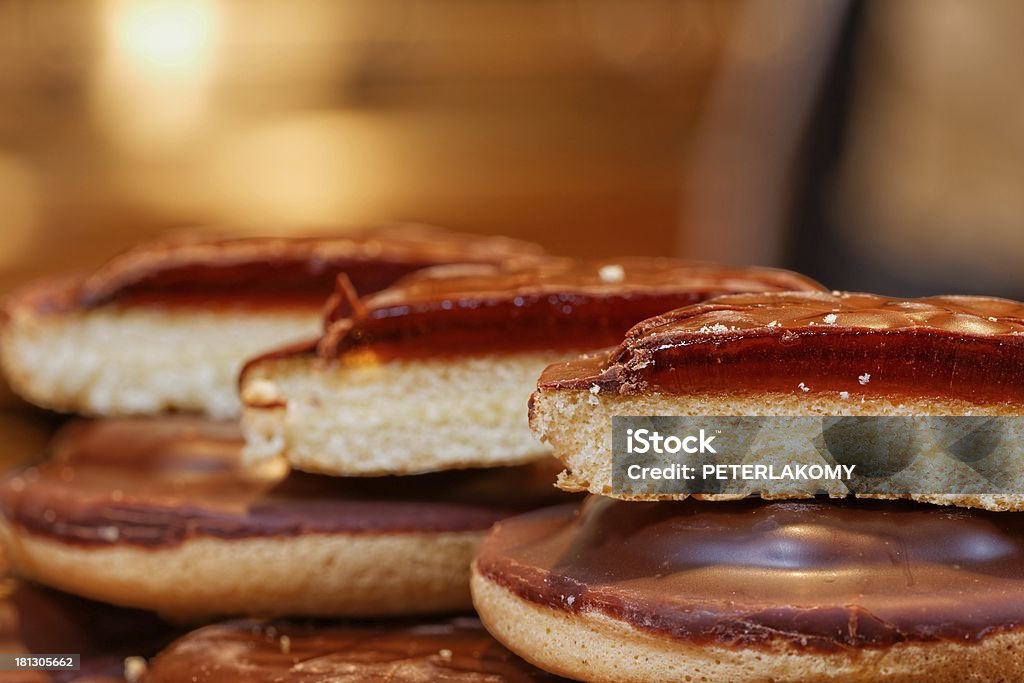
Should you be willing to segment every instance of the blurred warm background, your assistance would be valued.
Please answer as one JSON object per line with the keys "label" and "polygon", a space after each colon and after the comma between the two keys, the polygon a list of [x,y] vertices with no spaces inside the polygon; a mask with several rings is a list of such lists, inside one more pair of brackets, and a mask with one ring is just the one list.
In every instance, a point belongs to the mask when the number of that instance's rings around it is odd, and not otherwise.
{"label": "blurred warm background", "polygon": [[35,274],[93,264],[132,242],[186,226],[283,231],[337,230],[343,225],[407,219],[529,238],[568,254],[677,254],[697,258],[796,267],[833,286],[912,294],[962,290],[1024,296],[1016,277],[1024,252],[1024,94],[1018,73],[1024,39],[1024,6],[1013,0],[398,0],[0,0],[0,290]]}
{"label": "blurred warm background", "polygon": [[437,1],[311,0],[155,0],[83,2],[9,0],[0,4],[0,85],[5,103],[0,114],[0,181],[5,229],[2,268],[19,271],[69,266],[105,255],[113,248],[177,226],[204,224],[295,230],[335,229],[339,224],[413,219],[472,230],[506,232],[543,240],[555,249],[583,253],[672,251],[678,209],[681,160],[736,19],[737,5],[715,2]]}

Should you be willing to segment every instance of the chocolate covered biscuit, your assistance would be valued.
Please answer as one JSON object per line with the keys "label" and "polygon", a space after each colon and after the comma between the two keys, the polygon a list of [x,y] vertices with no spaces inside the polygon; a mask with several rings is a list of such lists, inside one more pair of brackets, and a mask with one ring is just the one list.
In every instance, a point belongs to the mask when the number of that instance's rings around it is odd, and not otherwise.
{"label": "chocolate covered biscuit", "polygon": [[468,607],[468,565],[479,541],[492,523],[512,513],[555,501],[562,495],[550,485],[556,468],[547,462],[515,469],[455,473],[405,479],[342,480],[288,472],[279,462],[249,468],[241,459],[242,441],[236,425],[186,417],[123,419],[73,423],[57,437],[50,460],[9,473],[0,480],[3,544],[16,571],[40,582],[91,598],[183,617],[222,615],[367,615],[427,613]]}
{"label": "chocolate covered biscuit", "polygon": [[[648,319],[633,327],[616,348],[548,366],[541,376],[531,403],[531,424],[538,437],[549,443],[568,469],[559,481],[564,488],[614,496],[621,495],[612,485],[612,416],[1016,416],[1024,413],[1024,303],[984,297],[939,297],[905,300],[866,294],[806,292],[724,296]],[[922,500],[1000,510],[1022,508],[1024,496],[999,490],[960,492],[945,488],[958,463],[953,459],[933,466],[906,495]],[[642,499],[685,498],[685,493],[621,496]],[[1015,469],[1006,476],[1021,477],[1024,473]]]}
{"label": "chocolate covered biscuit", "polygon": [[525,404],[541,369],[551,362],[616,342],[632,325],[648,316],[725,292],[802,289],[815,291],[821,287],[801,276],[781,270],[709,266],[664,259],[576,262],[563,259],[527,266],[454,266],[425,270],[354,304],[355,315],[332,323],[319,343],[272,353],[247,364],[240,380],[248,451],[255,459],[283,455],[298,469],[338,475],[408,474],[455,468],[517,464],[545,457],[548,451],[532,438],[525,417]]}
{"label": "chocolate covered biscuit", "polygon": [[958,681],[967,679],[1009,681],[1024,677],[1024,519],[1015,514],[955,510],[892,501],[683,502],[637,503],[592,496],[583,506],[558,506],[500,522],[484,543],[474,564],[473,599],[488,630],[507,646],[554,673],[590,681],[707,680],[754,681]]}
{"label": "chocolate covered biscuit", "polygon": [[395,683],[417,683],[421,681],[450,681],[464,683],[522,683],[564,680],[537,669],[506,650],[486,633],[475,618],[460,618],[435,622],[362,624],[240,621],[210,626],[181,638],[152,661],[145,683],[192,683],[293,681],[299,683],[338,681],[353,683],[388,681]]}
{"label": "chocolate covered biscuit", "polygon": [[542,258],[538,247],[508,239],[455,234],[419,226],[399,226],[336,237],[280,238],[261,237],[170,241],[147,244],[121,254],[91,273],[38,281],[15,293],[5,305],[0,350],[0,360],[11,386],[26,399],[48,408],[93,415],[149,415],[171,410],[202,412],[215,417],[237,416],[236,375],[244,359],[264,350],[319,334],[322,324],[322,311],[339,274],[345,274],[358,293],[369,294],[418,269],[441,264]]}

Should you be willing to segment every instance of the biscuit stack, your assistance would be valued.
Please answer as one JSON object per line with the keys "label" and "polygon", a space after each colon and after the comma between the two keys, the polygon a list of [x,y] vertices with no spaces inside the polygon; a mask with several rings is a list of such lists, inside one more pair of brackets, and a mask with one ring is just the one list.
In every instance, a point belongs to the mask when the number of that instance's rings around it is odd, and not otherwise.
{"label": "biscuit stack", "polygon": [[[549,672],[589,681],[1015,681],[1024,678],[1024,507],[1017,421],[1024,411],[1024,304],[979,296],[902,300],[863,294],[805,292],[725,296],[665,313],[636,325],[616,348],[550,366],[541,376],[531,402],[531,426],[568,468],[559,478],[561,488],[593,494],[581,506],[563,505],[497,523],[473,564],[474,603],[487,629],[506,646]],[[612,416],[971,416],[1005,420],[1001,439],[986,431],[947,446],[947,457],[933,459],[915,488],[899,493],[812,497],[806,492],[775,493],[768,499],[658,492],[623,495],[612,477]],[[986,479],[979,463],[995,455],[1005,479]],[[838,448],[860,449],[864,435],[852,429]],[[887,451],[874,456],[912,461],[919,453]],[[936,419],[936,433],[953,422]]]}
{"label": "biscuit stack", "polygon": [[[8,473],[0,483],[3,544],[14,574],[123,609],[85,601],[83,611],[104,622],[114,613],[138,624],[151,611],[184,625],[225,616],[408,616],[469,610],[468,565],[484,532],[496,519],[552,500],[550,464],[502,470],[429,475],[397,481],[378,478],[349,480],[291,473],[284,460],[247,464],[238,421],[237,374],[245,359],[261,351],[320,334],[324,307],[340,275],[347,289],[373,292],[422,267],[451,263],[528,262],[544,258],[538,247],[500,238],[476,238],[417,227],[399,227],[329,239],[251,239],[170,242],[140,247],[117,257],[92,274],[33,283],[6,303],[1,356],[12,387],[39,405],[96,418],[69,422],[53,440],[44,461]],[[48,641],[16,634],[25,650],[82,653],[84,670],[126,653],[153,655],[153,639],[82,640],[59,628]],[[472,660],[486,636],[476,625],[441,621],[425,625],[438,641],[450,640],[462,666]],[[529,668],[494,644],[478,667]],[[43,591],[41,600],[62,616],[55,594]],[[31,630],[32,618],[21,618],[22,631]],[[362,655],[378,652],[367,644]]]}
{"label": "biscuit stack", "polygon": [[[766,269],[721,269],[663,260],[580,263],[543,256],[536,247],[500,238],[469,238],[416,227],[331,239],[252,239],[148,245],[116,258],[92,275],[39,282],[11,298],[5,310],[0,357],[13,387],[33,403],[94,418],[72,421],[54,438],[45,461],[7,474],[0,483],[1,536],[14,573],[42,584],[112,605],[159,613],[183,625],[234,616],[277,619],[227,623],[189,634],[157,659],[148,675],[135,659],[131,677],[156,681],[265,680],[426,680],[455,676],[477,681],[551,678],[498,647],[472,620],[424,620],[426,615],[470,612],[469,563],[486,532],[498,519],[565,499],[551,484],[557,470],[547,448],[532,441],[523,409],[540,370],[549,363],[607,345],[648,315],[728,292],[818,290],[818,285],[794,274]],[[402,619],[406,621],[302,623],[296,617]],[[247,444],[239,427],[236,377],[242,365],[241,388]],[[140,641],[137,655],[152,655]]]}

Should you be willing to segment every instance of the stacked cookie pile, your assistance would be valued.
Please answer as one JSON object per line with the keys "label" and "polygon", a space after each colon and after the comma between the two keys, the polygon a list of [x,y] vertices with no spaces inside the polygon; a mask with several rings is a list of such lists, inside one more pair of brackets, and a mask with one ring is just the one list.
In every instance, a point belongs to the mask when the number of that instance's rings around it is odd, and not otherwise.
{"label": "stacked cookie pile", "polygon": [[[561,488],[593,494],[581,506],[562,505],[497,523],[474,562],[472,585],[475,604],[488,630],[507,646],[549,672],[592,681],[1015,681],[1024,678],[1024,505],[1017,420],[1000,433],[981,430],[948,446],[948,457],[933,457],[918,487],[900,493],[818,496],[799,491],[760,498],[657,492],[624,494],[612,481],[613,416],[932,416],[937,433],[954,423],[948,416],[1019,417],[1024,411],[1024,303],[980,297],[941,297],[907,301],[866,294],[794,292],[725,296],[653,317],[632,328],[617,347],[547,367],[531,400],[531,425],[567,468],[558,481]],[[880,456],[913,462],[923,444],[910,441]],[[979,461],[999,456],[1002,480],[986,480]],[[863,447],[855,429],[838,450]],[[882,443],[904,442],[894,433]]]}
{"label": "stacked cookie pile", "polygon": [[[151,663],[146,680],[332,680],[343,673],[355,680],[418,680],[465,675],[469,681],[547,676],[496,645],[473,620],[424,620],[426,615],[470,612],[469,563],[489,527],[509,515],[559,502],[567,495],[550,486],[557,469],[547,449],[531,438],[523,408],[541,370],[550,363],[613,343],[642,318],[728,292],[819,290],[816,284],[790,273],[765,269],[724,269],[663,260],[580,263],[544,256],[537,247],[499,238],[473,238],[417,228],[399,228],[332,239],[248,239],[153,244],[122,255],[91,275],[45,281],[13,296],[6,309],[0,356],[13,388],[36,404],[95,418],[70,422],[55,438],[44,461],[6,475],[0,484],[1,536],[14,572],[38,583],[113,605],[152,611],[192,625],[224,616],[276,619],[223,623],[189,634]],[[300,616],[393,621],[310,623],[281,620]]]}
{"label": "stacked cookie pile", "polygon": [[[460,612],[469,608],[468,563],[485,530],[500,517],[553,499],[548,464],[491,472],[463,472],[391,482],[379,479],[353,481],[291,473],[283,461],[247,465],[238,421],[237,374],[246,359],[261,351],[318,335],[323,323],[323,309],[340,273],[348,286],[371,293],[420,268],[449,263],[529,262],[543,257],[538,247],[499,238],[474,238],[410,226],[329,239],[247,239],[177,242],[144,246],[115,258],[93,274],[38,282],[12,297],[6,309],[2,351],[6,374],[20,394],[38,404],[97,418],[69,422],[54,439],[43,462],[9,473],[0,484],[3,540],[7,558],[18,575],[64,591],[125,608],[113,613],[140,626],[139,639],[90,640],[96,647],[82,647],[79,639],[19,637],[29,651],[78,652],[89,658],[83,672],[115,654],[151,655],[154,639],[142,637],[151,611],[189,625],[224,616],[386,616]],[[441,622],[403,626],[428,630],[430,645],[451,635],[461,666],[485,650],[477,666],[531,670],[496,645],[480,648],[486,637],[477,624]],[[78,611],[105,623],[113,618],[107,605],[86,602]],[[281,640],[254,626],[239,631],[279,646]],[[57,604],[63,598],[43,591],[43,602]],[[28,631],[35,620],[23,618],[21,631]],[[358,644],[359,625],[348,632]],[[390,660],[380,651],[380,667]]]}

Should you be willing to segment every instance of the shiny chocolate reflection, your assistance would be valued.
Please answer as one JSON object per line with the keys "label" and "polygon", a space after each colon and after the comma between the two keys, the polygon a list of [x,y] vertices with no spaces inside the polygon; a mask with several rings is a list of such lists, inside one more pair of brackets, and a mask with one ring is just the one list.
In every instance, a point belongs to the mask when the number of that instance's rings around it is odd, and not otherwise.
{"label": "shiny chocolate reflection", "polygon": [[387,681],[412,683],[422,681],[449,681],[453,683],[521,683],[565,680],[542,671],[521,660],[492,639],[475,618],[460,618],[447,621],[419,623],[343,623],[339,622],[237,621],[211,626],[189,634],[173,644],[152,661],[146,683],[205,683],[244,681],[256,683],[276,681],[308,682],[341,681],[353,683]]}
{"label": "shiny chocolate reflection", "polygon": [[847,500],[636,503],[592,497],[581,507],[567,505],[531,513],[500,523],[484,544],[476,564],[479,572],[525,599],[569,612],[597,610],[643,629],[687,641],[732,646],[768,646],[781,640],[799,648],[827,651],[850,647],[882,647],[902,642],[973,641],[992,633],[1024,627],[1024,515],[938,508],[903,502]]}
{"label": "shiny chocolate reflection", "polygon": [[769,392],[793,394],[809,400],[826,392],[839,401],[853,401],[862,396],[937,396],[973,402],[1018,404],[1024,400],[1024,303],[984,297],[938,297],[906,300],[866,294],[843,294],[820,292],[794,292],[728,295],[651,318],[633,327],[620,346],[608,352],[550,366],[539,380],[539,388],[587,390],[596,385],[603,391],[631,394],[658,392],[671,394]]}

